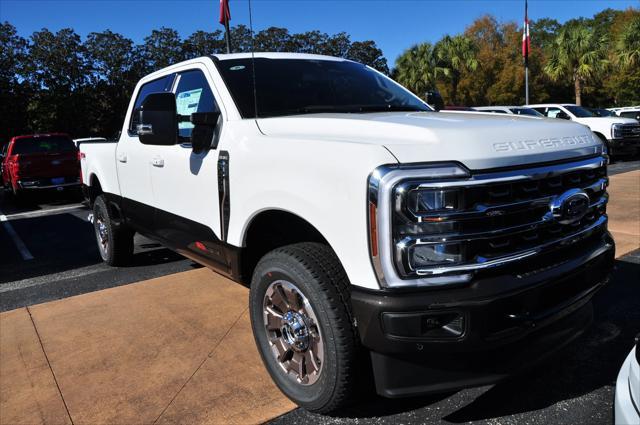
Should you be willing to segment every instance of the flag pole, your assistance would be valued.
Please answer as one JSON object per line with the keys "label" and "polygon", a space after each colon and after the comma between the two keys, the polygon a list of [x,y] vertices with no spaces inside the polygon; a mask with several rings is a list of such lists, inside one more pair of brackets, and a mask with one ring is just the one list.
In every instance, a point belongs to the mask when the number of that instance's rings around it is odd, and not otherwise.
{"label": "flag pole", "polygon": [[528,69],[528,64],[526,64],[525,67],[525,104],[528,105],[529,103],[529,88]]}
{"label": "flag pole", "polygon": [[525,18],[523,32],[523,47],[522,45],[524,59],[525,71],[525,104],[528,105],[529,103],[529,89],[528,66],[528,59],[530,47],[529,20],[528,22],[528,7],[527,0],[525,0]]}
{"label": "flag pole", "polygon": [[229,22],[231,18],[229,6],[229,0],[220,0],[220,16],[219,23],[224,25],[225,29],[225,36],[226,50],[227,54],[231,54],[231,36],[230,31]]}
{"label": "flag pole", "polygon": [[229,21],[225,20],[225,32],[226,50],[227,54],[231,54],[231,38],[229,25]]}

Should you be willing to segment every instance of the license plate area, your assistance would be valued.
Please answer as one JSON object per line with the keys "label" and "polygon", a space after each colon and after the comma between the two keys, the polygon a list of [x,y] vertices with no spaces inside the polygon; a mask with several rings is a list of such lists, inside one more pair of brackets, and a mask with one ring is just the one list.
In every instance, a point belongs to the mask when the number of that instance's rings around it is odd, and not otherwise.
{"label": "license plate area", "polygon": [[51,181],[53,185],[57,185],[62,184],[65,182],[65,178],[63,177],[59,177],[57,178],[52,178]]}

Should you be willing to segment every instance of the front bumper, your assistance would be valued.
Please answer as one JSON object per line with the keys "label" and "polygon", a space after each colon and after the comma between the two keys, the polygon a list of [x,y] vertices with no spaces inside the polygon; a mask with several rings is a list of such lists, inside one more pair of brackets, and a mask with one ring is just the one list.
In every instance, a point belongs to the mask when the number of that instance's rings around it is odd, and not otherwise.
{"label": "front bumper", "polygon": [[580,247],[570,246],[565,250],[539,255],[537,259],[495,271],[480,272],[471,284],[455,288],[414,291],[376,291],[352,289],[352,306],[363,345],[370,349],[377,392],[385,397],[397,397],[453,390],[495,382],[541,359],[578,336],[592,320],[590,299],[607,280],[613,265],[615,246],[609,234],[604,232],[580,243]]}
{"label": "front bumper", "polygon": [[640,150],[640,137],[625,137],[627,138],[611,139],[608,140],[608,144],[611,151],[610,154],[613,155],[622,155],[627,154],[632,155],[638,153]]}

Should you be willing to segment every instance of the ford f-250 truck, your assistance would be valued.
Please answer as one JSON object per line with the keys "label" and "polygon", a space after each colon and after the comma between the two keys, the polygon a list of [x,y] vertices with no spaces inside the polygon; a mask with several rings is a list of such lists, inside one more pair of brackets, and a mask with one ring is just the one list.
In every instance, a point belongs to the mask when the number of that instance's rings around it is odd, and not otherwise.
{"label": "ford f-250 truck", "polygon": [[280,389],[298,404],[313,411],[328,412],[345,405],[372,371],[376,390],[386,398],[445,391],[494,382],[542,358],[579,335],[592,320],[591,296],[607,281],[614,257],[614,243],[607,230],[607,160],[602,143],[585,125],[533,117],[437,112],[398,84],[369,67],[347,60],[316,55],[255,53],[211,56],[180,63],[144,77],[135,88],[118,143],[85,143],[80,146],[83,183],[93,209],[95,231],[101,256],[108,264],[122,265],[132,256],[134,232],[143,234],[250,288],[250,311],[255,341],[267,369]]}

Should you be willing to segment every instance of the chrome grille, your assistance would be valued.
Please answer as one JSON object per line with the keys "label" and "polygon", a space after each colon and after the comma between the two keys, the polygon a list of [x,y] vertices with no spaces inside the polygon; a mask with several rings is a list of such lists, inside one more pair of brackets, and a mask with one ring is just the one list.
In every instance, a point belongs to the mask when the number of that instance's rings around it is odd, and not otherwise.
{"label": "chrome grille", "polygon": [[622,138],[640,138],[640,124],[624,124],[619,127],[621,134]]}
{"label": "chrome grille", "polygon": [[[571,163],[490,173],[476,173],[468,180],[431,183],[404,181],[395,187],[393,240],[396,266],[400,275],[409,278],[416,276],[444,276],[457,273],[465,273],[518,261],[554,247],[567,246],[606,228],[606,206],[608,199],[606,189],[608,182],[605,159],[598,157]],[[455,243],[464,260],[461,264],[422,268],[412,265],[408,253],[416,246],[427,244],[438,245]],[[407,202],[412,191],[425,189],[446,190],[456,189],[459,197],[455,211],[438,211],[431,213],[417,213]],[[588,195],[588,206],[585,215],[569,224],[560,224],[559,219],[552,214],[551,207],[562,195],[579,189]]]}

